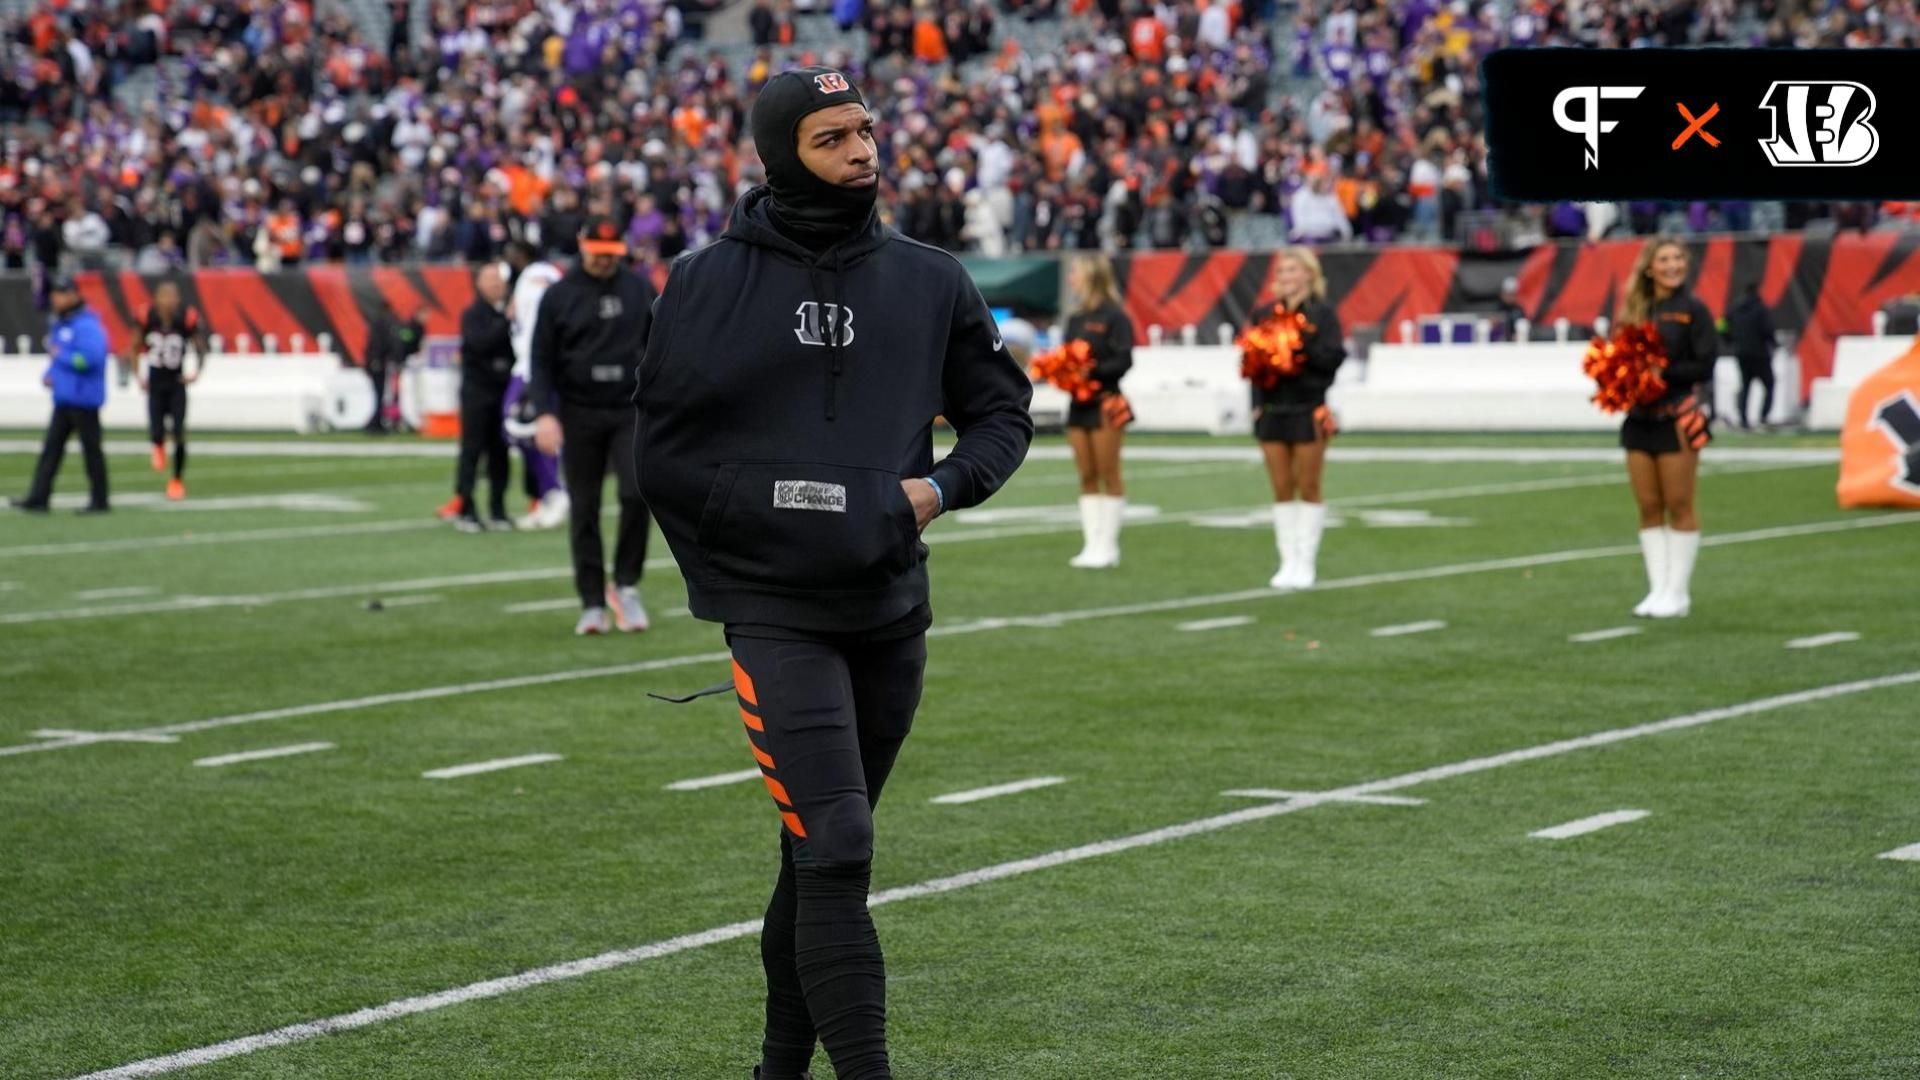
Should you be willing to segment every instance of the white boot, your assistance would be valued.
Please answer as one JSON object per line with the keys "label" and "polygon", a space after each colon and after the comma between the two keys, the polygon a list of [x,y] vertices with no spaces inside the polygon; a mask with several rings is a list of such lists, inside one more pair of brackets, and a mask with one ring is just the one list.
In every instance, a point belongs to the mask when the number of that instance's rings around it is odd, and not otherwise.
{"label": "white boot", "polygon": [[1669,564],[1669,531],[1664,525],[1641,529],[1639,536],[1649,587],[1648,593],[1633,610],[1635,617],[1648,617],[1666,590]]}
{"label": "white boot", "polygon": [[1296,542],[1295,538],[1298,528],[1295,508],[1297,504],[1290,502],[1276,502],[1272,506],[1276,543],[1281,562],[1278,571],[1270,580],[1269,586],[1276,589],[1293,589],[1296,570],[1294,563]]}
{"label": "white boot", "polygon": [[1103,497],[1098,495],[1080,495],[1078,504],[1083,531],[1083,547],[1080,553],[1070,560],[1069,565],[1074,568],[1092,568],[1101,565],[1101,547],[1100,542],[1104,514]]}
{"label": "white boot", "polygon": [[1655,618],[1685,618],[1690,612],[1690,582],[1700,545],[1700,535],[1698,531],[1685,532],[1668,529],[1668,575],[1666,589],[1650,608],[1649,616]]}
{"label": "white boot", "polygon": [[1324,503],[1298,502],[1297,518],[1298,526],[1297,538],[1295,587],[1303,589],[1312,587],[1317,579],[1317,556],[1326,520],[1326,508]]}
{"label": "white boot", "polygon": [[1101,565],[1108,568],[1117,568],[1121,562],[1119,539],[1124,520],[1126,501],[1125,496],[1105,496],[1102,502],[1102,553],[1105,558]]}

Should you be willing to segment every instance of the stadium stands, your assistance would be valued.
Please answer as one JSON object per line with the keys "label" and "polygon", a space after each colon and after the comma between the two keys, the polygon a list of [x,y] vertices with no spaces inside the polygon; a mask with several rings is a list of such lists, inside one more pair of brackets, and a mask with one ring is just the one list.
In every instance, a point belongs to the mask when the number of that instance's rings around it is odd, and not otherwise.
{"label": "stadium stands", "polygon": [[1915,41],[1914,4],[1738,7],[1730,0],[1675,6],[1632,0],[1580,4],[1322,0],[1286,5],[1181,0],[1148,8],[1127,0],[946,0],[916,9],[850,0],[804,12],[751,0],[714,12],[661,0],[495,0],[474,4],[363,0],[318,5],[235,0],[153,4],[122,2],[0,7],[0,117],[18,131],[0,164],[0,263],[169,266],[489,258],[509,236],[529,236],[564,254],[579,214],[615,206],[634,217],[634,240],[654,259],[713,237],[735,192],[759,176],[741,121],[758,81],[785,63],[816,58],[850,68],[871,93],[891,157],[884,202],[903,231],[951,249],[982,252],[1095,248],[1269,246],[1302,233],[1293,204],[1302,184],[1316,187],[1314,232],[1334,203],[1360,242],[1477,238],[1514,246],[1552,235],[1872,224],[1880,214],[1902,223],[1902,207],[1736,204],[1498,207],[1490,199],[1478,119],[1477,59],[1498,45],[1903,45]]}

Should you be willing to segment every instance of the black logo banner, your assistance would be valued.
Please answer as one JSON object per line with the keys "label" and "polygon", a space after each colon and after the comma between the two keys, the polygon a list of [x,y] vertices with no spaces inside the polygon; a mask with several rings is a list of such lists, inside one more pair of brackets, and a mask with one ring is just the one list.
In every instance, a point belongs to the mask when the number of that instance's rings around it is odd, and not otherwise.
{"label": "black logo banner", "polygon": [[1780,50],[1710,49],[1502,49],[1489,55],[1483,65],[1492,189],[1499,198],[1516,201],[1655,199],[1905,199],[1920,195],[1920,99],[1913,89],[1919,50]]}

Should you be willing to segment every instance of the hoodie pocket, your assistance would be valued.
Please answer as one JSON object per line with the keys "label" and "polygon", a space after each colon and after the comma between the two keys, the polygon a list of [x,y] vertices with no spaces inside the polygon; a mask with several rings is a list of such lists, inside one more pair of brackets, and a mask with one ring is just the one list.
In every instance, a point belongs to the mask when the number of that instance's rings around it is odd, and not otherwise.
{"label": "hoodie pocket", "polygon": [[796,590],[863,591],[884,587],[909,570],[919,560],[917,523],[898,476],[888,470],[805,462],[735,462],[720,466],[701,516],[696,540],[713,577]]}

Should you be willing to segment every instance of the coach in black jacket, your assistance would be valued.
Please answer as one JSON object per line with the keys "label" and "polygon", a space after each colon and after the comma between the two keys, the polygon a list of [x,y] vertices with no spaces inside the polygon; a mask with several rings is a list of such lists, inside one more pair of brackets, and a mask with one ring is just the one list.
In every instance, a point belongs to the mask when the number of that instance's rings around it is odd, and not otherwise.
{"label": "coach in black jacket", "polygon": [[[770,79],[751,111],[752,132],[770,182],[742,197],[722,240],[675,262],[659,303],[638,386],[640,468],[644,490],[686,580],[693,615],[724,624],[734,659],[735,687],[752,746],[782,818],[782,868],[762,933],[769,996],[760,1074],[766,1080],[795,1080],[822,1042],[841,1080],[888,1077],[882,956],[866,906],[873,845],[872,809],[919,704],[929,622],[927,547],[917,535],[938,512],[976,505],[1001,487],[1023,459],[1031,438],[1030,382],[1003,347],[986,305],[955,258],[883,227],[874,212],[878,157],[864,100],[839,71],[804,67]],[[960,436],[944,460],[935,465],[930,431],[943,414]]]}
{"label": "coach in black jacket", "polygon": [[[598,215],[579,233],[580,262],[541,296],[531,344],[529,396],[539,411],[535,437],[543,453],[559,454],[571,504],[569,537],[582,613],[575,631],[579,634],[601,634],[609,630],[606,605],[610,602],[622,631],[647,630],[648,620],[638,590],[645,559],[650,519],[635,476],[633,398],[636,368],[649,337],[655,293],[648,281],[621,264],[627,249],[616,221]],[[600,525],[602,488],[609,468],[616,474],[620,510],[611,589],[607,588]]]}

